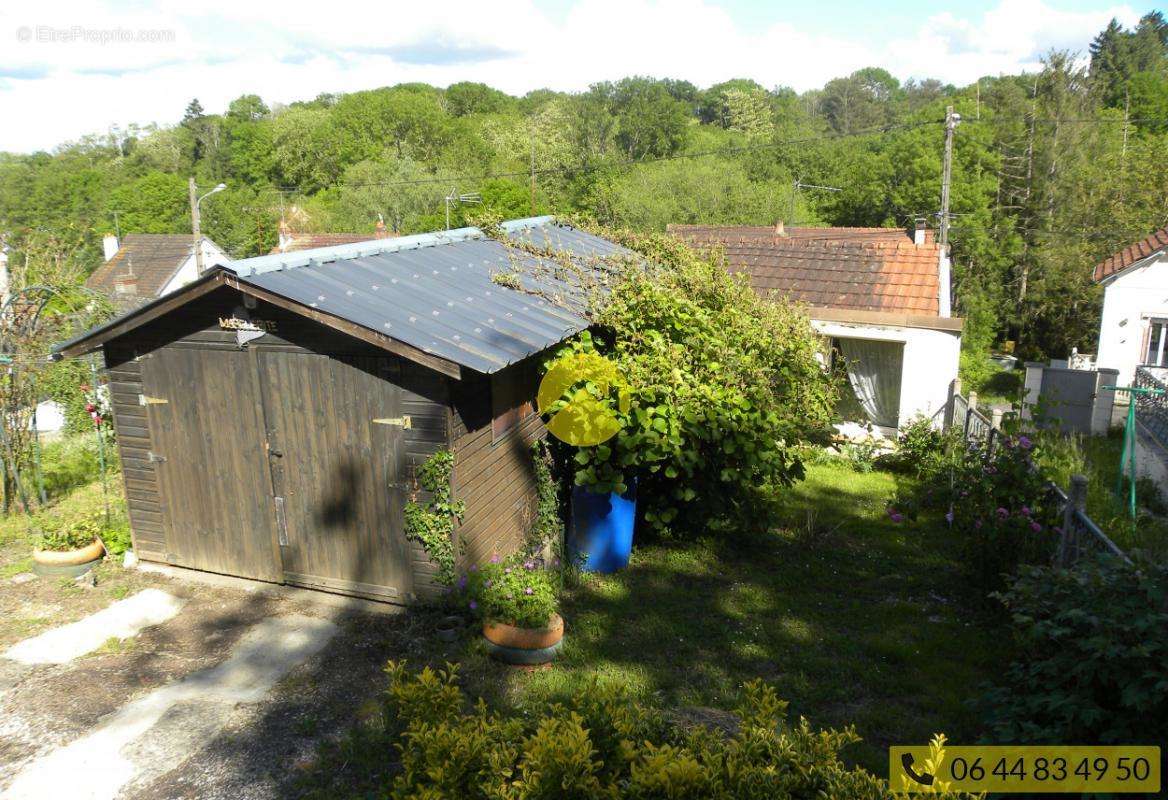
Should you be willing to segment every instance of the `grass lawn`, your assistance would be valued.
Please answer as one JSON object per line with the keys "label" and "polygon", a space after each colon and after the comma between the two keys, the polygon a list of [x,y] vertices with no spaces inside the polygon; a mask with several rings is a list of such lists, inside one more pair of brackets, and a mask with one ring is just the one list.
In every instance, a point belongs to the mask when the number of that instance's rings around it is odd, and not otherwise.
{"label": "grass lawn", "polygon": [[861,474],[842,464],[811,466],[807,480],[787,493],[788,527],[743,541],[638,546],[629,569],[611,576],[586,575],[566,596],[567,644],[560,659],[548,670],[518,670],[497,665],[473,642],[460,657],[467,691],[504,706],[562,698],[591,679],[624,681],[641,699],[667,707],[734,707],[740,684],[756,676],[771,682],[790,704],[790,717],[806,716],[819,727],[855,725],[865,741],[850,754],[862,765],[882,776],[887,772],[887,744],[927,741],[934,732],[945,732],[953,742],[970,742],[977,734],[976,721],[964,703],[988,677],[995,651],[986,632],[974,624],[955,596],[955,563],[948,559],[945,529],[924,522],[908,527],[891,523],[883,513],[896,478],[881,472]]}

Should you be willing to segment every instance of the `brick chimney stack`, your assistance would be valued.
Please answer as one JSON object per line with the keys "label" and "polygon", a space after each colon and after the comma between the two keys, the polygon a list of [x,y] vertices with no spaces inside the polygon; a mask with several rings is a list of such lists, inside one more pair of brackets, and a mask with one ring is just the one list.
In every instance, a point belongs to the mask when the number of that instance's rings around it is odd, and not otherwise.
{"label": "brick chimney stack", "polygon": [[137,290],[138,278],[133,272],[131,259],[126,273],[115,277],[114,284],[115,294],[121,296],[133,296],[137,295]]}
{"label": "brick chimney stack", "polygon": [[375,236],[376,239],[384,239],[389,238],[389,233],[384,222],[383,216],[379,213],[377,222],[375,228],[376,233]]}
{"label": "brick chimney stack", "polygon": [[788,236],[785,229],[784,221],[780,219],[776,223],[774,227],[774,235],[777,237],[782,237],[784,238]]}

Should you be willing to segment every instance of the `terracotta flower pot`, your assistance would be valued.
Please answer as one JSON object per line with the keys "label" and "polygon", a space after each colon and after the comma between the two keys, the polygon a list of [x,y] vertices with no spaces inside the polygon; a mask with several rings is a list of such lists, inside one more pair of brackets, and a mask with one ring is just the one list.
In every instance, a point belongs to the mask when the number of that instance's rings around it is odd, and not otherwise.
{"label": "terracotta flower pot", "polygon": [[88,571],[103,557],[105,550],[103,544],[98,538],[89,545],[79,549],[64,551],[54,551],[33,549],[34,571],[37,575],[48,576],[76,577]]}
{"label": "terracotta flower pot", "polygon": [[540,664],[550,662],[561,648],[564,634],[564,620],[556,613],[545,628],[524,628],[500,622],[483,622],[483,636],[488,650],[492,656],[506,663],[515,664]]}

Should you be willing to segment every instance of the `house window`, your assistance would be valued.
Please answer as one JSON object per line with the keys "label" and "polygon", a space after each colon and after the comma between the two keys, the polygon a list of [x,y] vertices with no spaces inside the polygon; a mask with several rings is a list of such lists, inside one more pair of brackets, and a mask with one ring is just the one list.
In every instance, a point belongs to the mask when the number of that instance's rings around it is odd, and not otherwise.
{"label": "house window", "polygon": [[492,440],[497,441],[507,435],[521,423],[534,414],[535,370],[525,365],[508,369],[494,376],[492,380]]}
{"label": "house window", "polygon": [[1151,319],[1149,323],[1149,332],[1147,340],[1147,348],[1145,354],[1144,364],[1151,366],[1168,366],[1166,362],[1166,354],[1168,334],[1168,320],[1162,319]]}

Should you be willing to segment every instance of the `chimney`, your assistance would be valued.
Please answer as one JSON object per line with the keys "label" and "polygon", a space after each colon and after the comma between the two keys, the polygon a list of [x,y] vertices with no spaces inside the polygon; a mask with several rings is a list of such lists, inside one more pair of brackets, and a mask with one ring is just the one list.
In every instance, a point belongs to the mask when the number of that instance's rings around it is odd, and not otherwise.
{"label": "chimney", "polygon": [[103,246],[104,260],[108,263],[116,254],[120,248],[118,237],[113,234],[107,234],[103,236]]}
{"label": "chimney", "polygon": [[917,217],[914,221],[914,227],[912,231],[912,236],[914,244],[918,246],[926,244],[927,238],[927,230],[925,217]]}
{"label": "chimney", "polygon": [[389,237],[389,234],[382,215],[379,212],[377,222],[375,228],[375,239],[385,239]]}
{"label": "chimney", "polygon": [[776,223],[774,227],[774,235],[778,237],[787,237],[788,235],[785,230],[784,221],[780,219]]}
{"label": "chimney", "polygon": [[286,250],[293,242],[291,231],[285,220],[282,217],[278,229],[278,249],[282,252],[286,252]]}
{"label": "chimney", "polygon": [[126,273],[115,277],[114,284],[115,294],[119,296],[132,296],[137,295],[137,284],[138,280],[133,271],[131,258]]}

